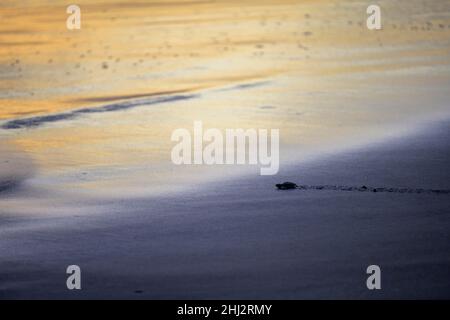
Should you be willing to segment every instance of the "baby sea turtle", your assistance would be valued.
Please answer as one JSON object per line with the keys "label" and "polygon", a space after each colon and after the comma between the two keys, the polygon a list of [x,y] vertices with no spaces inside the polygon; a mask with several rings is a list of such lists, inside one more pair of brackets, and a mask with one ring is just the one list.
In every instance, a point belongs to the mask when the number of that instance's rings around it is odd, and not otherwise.
{"label": "baby sea turtle", "polygon": [[296,189],[298,187],[295,183],[291,182],[285,182],[281,184],[276,184],[276,187],[280,190]]}

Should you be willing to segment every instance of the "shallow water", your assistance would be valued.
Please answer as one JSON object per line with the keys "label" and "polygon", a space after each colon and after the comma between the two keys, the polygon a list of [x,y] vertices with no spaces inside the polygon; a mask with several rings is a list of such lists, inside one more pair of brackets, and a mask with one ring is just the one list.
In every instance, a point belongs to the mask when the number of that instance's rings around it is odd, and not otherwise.
{"label": "shallow water", "polygon": [[2,23],[0,27],[0,140],[10,150],[1,154],[1,180],[10,175],[12,159],[26,159],[25,167],[34,169],[19,178],[25,191],[2,196],[6,210],[27,212],[37,207],[56,207],[55,203],[80,199],[143,196],[193,188],[197,183],[244,173],[258,174],[257,168],[213,166],[175,166],[170,162],[171,132],[178,128],[192,129],[194,120],[201,120],[206,128],[254,128],[281,129],[281,169],[290,162],[304,160],[314,155],[381,140],[406,133],[431,120],[447,118],[450,112],[450,3],[446,1],[381,1],[383,30],[370,32],[365,26],[365,10],[371,1],[245,1],[211,1],[166,2],[148,1],[77,1],[82,11],[82,29],[70,32],[65,26],[65,3],[61,1],[29,1],[26,6],[16,1],[2,1],[0,8]]}

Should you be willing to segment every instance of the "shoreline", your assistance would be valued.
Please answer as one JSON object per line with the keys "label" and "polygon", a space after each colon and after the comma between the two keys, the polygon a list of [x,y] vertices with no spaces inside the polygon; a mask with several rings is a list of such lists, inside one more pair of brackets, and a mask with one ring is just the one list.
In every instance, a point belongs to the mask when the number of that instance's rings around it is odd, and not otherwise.
{"label": "shoreline", "polygon": [[[358,149],[295,166],[277,176],[225,180],[205,185],[188,193],[156,198],[114,201],[106,214],[35,217],[2,218],[2,255],[0,262],[0,298],[51,298],[74,299],[86,298],[219,299],[254,299],[403,298],[448,298],[450,294],[449,278],[450,220],[448,195],[418,194],[394,194],[301,190],[275,191],[274,184],[287,180],[302,184],[360,184],[399,187],[449,188],[450,143],[446,139],[450,133],[448,121],[427,131],[407,138],[396,139],[375,146]],[[65,266],[79,264],[83,275],[83,290],[76,292],[65,289]],[[382,290],[377,292],[365,289],[365,268],[372,264],[380,265],[382,272]]]}
{"label": "shoreline", "polygon": [[[0,299],[101,299],[353,299],[450,299],[450,114],[450,1],[381,1],[381,30],[371,30],[368,24],[370,1],[306,1],[294,0],[243,1],[141,0],[131,1],[77,0],[81,15],[69,15],[64,2],[45,0],[3,0],[0,4],[2,46],[0,50],[1,89],[0,128]],[[223,140],[227,132],[240,129],[253,130],[244,158],[240,148]],[[176,165],[174,132],[186,132],[179,155],[194,154],[193,165]],[[82,291],[66,289],[67,266],[80,266]],[[382,290],[367,290],[367,267],[380,266]],[[300,186],[295,190],[278,190],[276,185],[288,181]],[[241,165],[199,165],[212,162],[212,153],[216,161],[246,163]],[[277,175],[260,176],[266,167],[279,168]],[[195,134],[197,121],[212,131]],[[276,133],[276,138],[265,141],[262,132]],[[78,18],[76,31],[67,22]]]}

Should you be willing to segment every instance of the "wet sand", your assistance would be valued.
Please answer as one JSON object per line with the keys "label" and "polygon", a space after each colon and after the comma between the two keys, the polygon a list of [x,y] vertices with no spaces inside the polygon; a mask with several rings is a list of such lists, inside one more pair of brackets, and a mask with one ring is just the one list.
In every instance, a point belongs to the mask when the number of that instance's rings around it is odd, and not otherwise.
{"label": "wet sand", "polygon": [[[419,123],[449,117],[450,49],[450,5],[444,1],[381,1],[384,29],[374,32],[365,27],[366,9],[370,1],[336,1],[258,0],[245,2],[234,0],[212,1],[105,1],[80,0],[78,4],[83,12],[81,30],[72,31],[65,28],[66,4],[62,1],[35,0],[24,3],[6,0],[0,4],[0,14],[5,18],[0,30],[4,45],[0,47],[0,140],[30,158],[36,172],[22,184],[37,192],[33,197],[17,198],[13,211],[29,213],[37,208],[42,209],[44,200],[49,212],[58,211],[54,204],[64,201],[77,201],[88,196],[107,198],[162,194],[230,175],[227,169],[177,168],[170,162],[171,134],[177,128],[191,129],[194,121],[201,120],[207,128],[251,128],[280,129],[281,166],[305,160],[312,154],[320,154],[394,137],[415,129]],[[10,156],[2,153],[0,161]],[[8,209],[14,205],[8,200]]]}
{"label": "wet sand", "polygon": [[[221,1],[134,1],[78,0],[82,13],[82,30],[70,31],[65,28],[65,1],[35,0],[23,2],[5,0],[0,3],[0,177],[0,298],[336,298],[449,298],[449,196],[430,193],[386,193],[315,190],[276,191],[274,185],[289,179],[301,185],[364,186],[387,189],[448,189],[449,132],[450,102],[450,3],[438,0],[381,1],[383,29],[375,32],[365,27],[366,9],[370,1],[225,0]],[[210,129],[247,128],[280,129],[280,173],[273,177],[259,177],[257,167],[176,166],[170,161],[171,133],[178,128],[190,129],[197,119]],[[83,291],[69,293],[65,288],[65,267],[71,263],[82,266]],[[375,263],[382,267],[382,292],[365,290],[365,267]]]}
{"label": "wet sand", "polygon": [[[109,204],[105,212],[88,215],[40,216],[1,216],[0,298],[156,298],[259,298],[263,299],[334,298],[405,298],[450,298],[450,232],[450,195],[358,192],[322,190],[302,190],[278,191],[273,184],[286,180],[308,184],[366,185],[370,186],[448,189],[450,179],[448,165],[450,158],[449,123],[434,123],[433,128],[418,132],[411,136],[327,156],[283,170],[278,177],[232,179],[221,181],[175,196],[131,200],[125,199]],[[75,263],[82,268],[82,291],[65,290],[65,267]],[[382,290],[370,291],[365,287],[367,265],[378,264],[382,271]]]}

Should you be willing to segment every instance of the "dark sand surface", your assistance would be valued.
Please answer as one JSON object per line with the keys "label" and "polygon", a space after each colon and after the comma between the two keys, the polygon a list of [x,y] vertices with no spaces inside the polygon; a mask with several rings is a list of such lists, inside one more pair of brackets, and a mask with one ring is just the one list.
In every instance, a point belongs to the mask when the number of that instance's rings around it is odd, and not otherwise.
{"label": "dark sand surface", "polygon": [[[366,185],[376,187],[438,188],[450,189],[450,124],[442,123],[424,133],[338,154],[328,155],[319,160],[283,169],[278,176],[231,179],[201,187],[181,195],[152,199],[113,201],[109,213],[87,215],[15,217],[3,211],[0,217],[0,298],[259,298],[263,299],[332,298],[450,298],[450,195],[353,192],[325,190],[301,190],[277,191],[273,185],[287,180],[302,184]],[[66,266],[78,264],[82,270],[82,291],[66,290]],[[366,288],[366,267],[372,264],[380,265],[382,273],[382,290],[371,291]]]}

